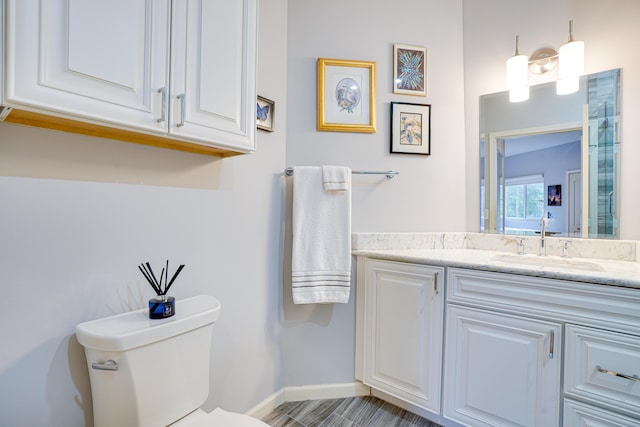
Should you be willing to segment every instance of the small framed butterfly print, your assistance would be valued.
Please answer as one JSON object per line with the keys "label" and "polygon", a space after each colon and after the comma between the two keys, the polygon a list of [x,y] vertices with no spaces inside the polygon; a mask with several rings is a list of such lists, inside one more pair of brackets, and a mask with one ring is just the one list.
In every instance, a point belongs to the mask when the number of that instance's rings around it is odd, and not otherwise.
{"label": "small framed butterfly print", "polygon": [[256,121],[258,129],[270,132],[274,132],[275,118],[274,114],[275,112],[275,105],[274,101],[268,99],[260,96],[257,96],[257,112]]}

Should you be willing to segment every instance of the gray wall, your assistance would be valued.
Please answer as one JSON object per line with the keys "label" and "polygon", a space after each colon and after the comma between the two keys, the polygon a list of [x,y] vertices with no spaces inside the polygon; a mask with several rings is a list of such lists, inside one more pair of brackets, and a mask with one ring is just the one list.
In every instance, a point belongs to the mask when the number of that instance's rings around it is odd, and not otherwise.
{"label": "gray wall", "polygon": [[[453,231],[463,229],[465,205],[464,194],[463,98],[462,53],[462,1],[408,0],[389,2],[379,1],[373,6],[370,0],[332,1],[295,0],[289,3],[287,166],[336,164],[362,170],[398,170],[401,174],[392,181],[373,176],[353,176],[353,209],[352,226],[354,231]],[[294,306],[285,294],[284,317],[284,342],[285,384],[292,386],[353,381],[354,337],[354,297],[348,305],[314,306]],[[316,132],[316,58],[376,61],[377,85],[377,133]],[[390,154],[390,101],[431,104],[431,156]],[[428,47],[427,97],[392,94],[392,55],[394,43]],[[287,208],[292,201],[287,197]]]}
{"label": "gray wall", "polygon": [[75,427],[92,425],[91,399],[85,357],[73,334],[76,323],[144,306],[153,293],[136,267],[144,260],[158,266],[168,258],[173,265],[187,264],[171,292],[177,299],[202,293],[213,295],[222,301],[222,314],[214,329],[210,396],[204,408],[220,407],[243,412],[281,388],[283,383],[280,322],[282,269],[281,236],[282,210],[280,176],[285,165],[287,0],[261,0],[258,93],[277,102],[276,133],[258,132],[257,154],[222,159],[8,124],[0,124],[0,268],[2,273],[3,307],[0,324],[0,424],[15,427]]}
{"label": "gray wall", "polygon": [[[635,184],[640,178],[640,172],[635,164],[640,155],[640,145],[635,142],[640,132],[640,122],[636,118],[640,113],[640,54],[636,47],[636,40],[640,39],[640,28],[637,24],[640,14],[640,3],[636,0],[540,0],[535,2],[506,0],[464,0],[465,137],[466,143],[466,230],[474,231],[478,230],[479,187],[479,96],[505,90],[505,61],[514,54],[515,36],[520,35],[520,52],[529,55],[541,47],[559,48],[568,39],[568,24],[570,19],[574,20],[573,31],[574,39],[585,41],[585,73],[589,74],[622,67],[621,111],[622,115],[620,221],[620,239],[640,239],[640,223],[636,218],[640,205]],[[557,70],[538,76],[530,74],[530,84],[556,81]]]}

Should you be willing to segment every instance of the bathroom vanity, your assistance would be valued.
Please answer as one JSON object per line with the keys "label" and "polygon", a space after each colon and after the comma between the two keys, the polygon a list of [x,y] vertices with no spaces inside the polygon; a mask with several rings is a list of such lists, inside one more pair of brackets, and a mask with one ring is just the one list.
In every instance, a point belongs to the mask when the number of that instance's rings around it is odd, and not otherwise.
{"label": "bathroom vanity", "polygon": [[[561,243],[550,238],[550,256],[517,255],[515,248],[522,245],[520,238],[469,233],[408,235],[354,235],[354,253],[357,257],[357,314],[356,377],[382,396],[406,403],[409,408],[445,426],[640,426],[640,270],[637,263],[634,242],[577,240],[569,258],[563,258]],[[533,237],[523,243],[530,254],[537,241]]]}

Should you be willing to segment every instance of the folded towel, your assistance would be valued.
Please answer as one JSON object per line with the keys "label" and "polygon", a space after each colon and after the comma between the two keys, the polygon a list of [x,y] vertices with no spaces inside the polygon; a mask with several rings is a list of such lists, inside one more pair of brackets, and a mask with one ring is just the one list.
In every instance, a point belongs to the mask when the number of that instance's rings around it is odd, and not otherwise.
{"label": "folded towel", "polygon": [[349,189],[351,178],[351,172],[350,168],[339,166],[322,166],[322,181],[325,190],[339,190],[341,191]]}
{"label": "folded towel", "polygon": [[351,280],[351,191],[348,185],[345,191],[325,191],[323,187],[322,167],[294,167],[293,200],[292,278],[293,300],[295,304],[318,303],[347,303],[349,299]]}

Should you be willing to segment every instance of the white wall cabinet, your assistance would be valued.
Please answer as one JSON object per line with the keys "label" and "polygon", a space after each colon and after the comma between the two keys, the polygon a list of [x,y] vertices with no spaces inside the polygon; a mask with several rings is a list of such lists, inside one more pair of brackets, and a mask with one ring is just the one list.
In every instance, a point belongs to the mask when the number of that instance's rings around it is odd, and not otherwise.
{"label": "white wall cabinet", "polygon": [[445,383],[444,416],[465,425],[482,426],[558,426],[560,412],[561,324],[507,315],[465,307],[449,306],[447,310],[447,322]]}
{"label": "white wall cabinet", "polygon": [[444,298],[442,290],[444,275],[444,268],[369,259],[365,259],[365,287],[360,287],[365,293],[358,293],[357,299],[364,298],[363,323],[363,351],[362,379],[365,384],[431,412],[439,414],[440,407],[442,353],[443,315]]}
{"label": "white wall cabinet", "polygon": [[[196,146],[226,149],[237,152],[254,151],[255,128],[257,23],[257,0],[159,0],[151,2],[144,0],[86,0],[80,1],[58,0],[6,0],[7,28],[6,92],[2,103],[14,109],[5,120],[20,122],[21,117],[32,117],[52,116],[71,121],[64,123],[70,128],[75,121],[166,139],[165,146],[170,146],[172,140],[185,141]],[[186,148],[190,146],[177,144],[174,148]]]}

